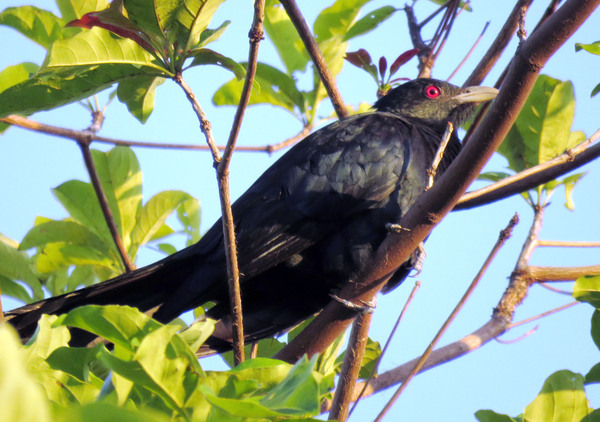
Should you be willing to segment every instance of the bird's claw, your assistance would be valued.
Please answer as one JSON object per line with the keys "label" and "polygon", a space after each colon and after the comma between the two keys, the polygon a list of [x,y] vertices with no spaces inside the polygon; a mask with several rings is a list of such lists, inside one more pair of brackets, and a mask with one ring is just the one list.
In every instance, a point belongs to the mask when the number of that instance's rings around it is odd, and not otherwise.
{"label": "bird's claw", "polygon": [[390,232],[396,233],[400,233],[402,231],[408,231],[410,230],[403,227],[399,224],[393,223],[386,223],[385,226],[386,230],[387,230]]}
{"label": "bird's claw", "polygon": [[411,277],[418,277],[422,271],[426,256],[426,252],[422,241],[417,248],[413,251],[411,255],[411,259],[412,269],[416,271]]}
{"label": "bird's claw", "polygon": [[340,303],[346,308],[359,313],[374,313],[375,305],[374,300],[371,304],[360,300],[361,304],[357,304],[351,301],[342,298],[336,295],[337,294],[330,293],[330,297]]}

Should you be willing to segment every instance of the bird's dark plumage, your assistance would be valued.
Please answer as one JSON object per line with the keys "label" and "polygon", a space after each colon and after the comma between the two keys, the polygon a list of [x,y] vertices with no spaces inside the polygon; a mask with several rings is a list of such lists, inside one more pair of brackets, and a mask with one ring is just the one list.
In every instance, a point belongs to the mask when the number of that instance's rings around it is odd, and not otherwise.
{"label": "bird's dark plumage", "polygon": [[[476,103],[494,98],[497,90],[477,87],[461,88],[434,79],[419,79],[397,87],[376,103],[372,112],[346,118],[318,130],[292,148],[268,169],[233,205],[240,267],[245,334],[248,340],[263,338],[288,329],[319,310],[330,300],[329,293],[348,280],[352,280],[365,266],[387,234],[386,223],[397,223],[426,187],[429,169],[449,120],[457,124],[468,117]],[[59,314],[85,304],[118,304],[134,306],[144,311],[155,309],[154,317],[165,322],[175,318],[185,311],[211,301],[217,304],[207,312],[209,317],[227,320],[229,307],[221,223],[217,222],[198,243],[149,266],[87,288],[10,311],[5,315],[25,339],[31,336],[41,313]],[[459,152],[460,142],[453,133],[438,172],[442,172]],[[206,343],[216,349],[227,349],[228,342],[215,336]],[[391,279],[397,284],[407,273],[404,267]]]}

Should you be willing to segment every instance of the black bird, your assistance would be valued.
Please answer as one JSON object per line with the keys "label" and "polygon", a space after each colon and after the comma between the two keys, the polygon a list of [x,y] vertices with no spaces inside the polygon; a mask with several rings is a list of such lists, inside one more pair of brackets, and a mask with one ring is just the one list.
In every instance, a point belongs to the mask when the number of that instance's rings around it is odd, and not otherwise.
{"label": "black bird", "polygon": [[[293,147],[269,168],[232,206],[237,236],[244,319],[244,333],[248,341],[264,338],[286,330],[322,309],[330,299],[330,293],[348,280],[352,280],[365,266],[387,234],[386,223],[397,223],[424,190],[433,159],[449,120],[457,126],[470,116],[477,103],[493,99],[498,92],[495,88],[477,87],[461,88],[435,79],[418,79],[396,87],[374,104],[374,111],[342,119],[315,132]],[[221,221],[217,221],[199,242],[151,265],[84,289],[25,306],[6,313],[7,320],[17,328],[23,340],[32,335],[41,314],[61,314],[84,304],[114,304],[134,306],[163,322],[168,322],[186,311],[210,301],[217,304],[206,312],[209,317],[220,320],[220,327],[207,342],[207,347],[220,351],[230,348],[229,307],[226,269]],[[457,155],[462,145],[454,132],[438,169],[438,176]],[[396,286],[408,273],[407,268],[400,268],[389,282]],[[72,345],[83,345],[90,340],[81,334],[73,333]]]}

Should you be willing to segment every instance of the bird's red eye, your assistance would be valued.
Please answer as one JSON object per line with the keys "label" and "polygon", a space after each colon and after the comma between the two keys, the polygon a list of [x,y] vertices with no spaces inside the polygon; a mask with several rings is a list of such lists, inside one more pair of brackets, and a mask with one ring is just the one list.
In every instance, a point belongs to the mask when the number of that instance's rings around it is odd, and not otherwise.
{"label": "bird's red eye", "polygon": [[425,94],[427,97],[432,99],[437,97],[440,95],[440,91],[439,88],[433,85],[428,85],[425,90]]}

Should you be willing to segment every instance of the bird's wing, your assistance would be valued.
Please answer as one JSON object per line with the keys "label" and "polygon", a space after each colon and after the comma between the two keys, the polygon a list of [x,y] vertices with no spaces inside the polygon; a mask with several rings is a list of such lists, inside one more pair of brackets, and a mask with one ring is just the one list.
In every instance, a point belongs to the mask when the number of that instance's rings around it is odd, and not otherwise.
{"label": "bird's wing", "polygon": [[246,276],[254,275],[282,262],[340,228],[347,221],[358,213],[377,206],[387,199],[405,172],[410,155],[410,132],[403,119],[384,113],[373,113],[352,117],[332,124],[314,133],[290,150],[268,169],[232,206],[236,225],[240,270]]}

